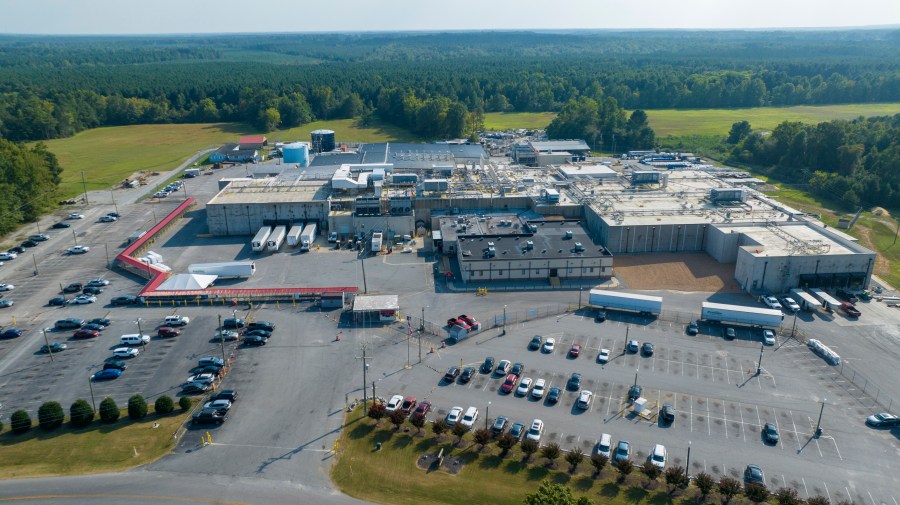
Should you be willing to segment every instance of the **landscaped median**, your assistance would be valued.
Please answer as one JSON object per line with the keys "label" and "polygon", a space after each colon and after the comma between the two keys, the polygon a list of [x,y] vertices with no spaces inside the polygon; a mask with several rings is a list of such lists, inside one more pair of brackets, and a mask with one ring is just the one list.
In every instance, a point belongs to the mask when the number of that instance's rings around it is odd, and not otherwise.
{"label": "landscaped median", "polygon": [[98,416],[94,414],[92,406],[84,400],[77,401],[70,407],[68,417],[57,402],[46,402],[38,412],[38,419],[33,419],[23,410],[12,414],[10,423],[3,426],[0,432],[0,479],[84,474],[120,471],[154,461],[168,452],[175,444],[174,435],[185,421],[194,403],[190,399],[178,404],[160,399],[153,405],[148,405],[138,394],[129,400],[127,409],[121,409],[108,398],[98,405]]}
{"label": "landscaped median", "polygon": [[[431,504],[488,503],[495,505],[531,503],[633,505],[644,503],[651,505],[695,505],[708,502],[737,505],[766,502],[781,505],[798,505],[802,502],[794,489],[780,489],[771,495],[763,486],[743,487],[741,482],[730,477],[716,479],[704,473],[694,474],[689,485],[683,467],[671,466],[664,471],[642,461],[617,465],[589,454],[561,451],[555,443],[547,442],[527,455],[528,444],[507,442],[511,447],[507,452],[502,449],[504,436],[494,438],[488,429],[450,431],[442,421],[415,426],[404,416],[391,417],[382,412],[379,420],[364,416],[362,406],[347,413],[345,426],[335,447],[336,460],[331,473],[332,480],[341,491],[356,498],[379,503],[420,505]],[[811,505],[828,505],[827,498],[815,497],[805,502]]]}

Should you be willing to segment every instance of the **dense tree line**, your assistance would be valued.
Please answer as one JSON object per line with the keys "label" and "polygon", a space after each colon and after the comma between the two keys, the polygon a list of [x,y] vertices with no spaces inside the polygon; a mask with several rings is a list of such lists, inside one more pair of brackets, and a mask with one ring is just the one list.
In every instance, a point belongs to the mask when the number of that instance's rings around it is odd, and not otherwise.
{"label": "dense tree line", "polygon": [[56,204],[53,195],[60,181],[61,168],[57,162],[56,157],[40,143],[30,148],[8,141],[0,139],[0,236],[14,229],[21,223],[33,221]]}
{"label": "dense tree line", "polygon": [[753,132],[749,123],[742,122],[733,124],[728,140],[733,146],[730,155],[732,160],[764,167],[766,173],[785,181],[808,184],[811,192],[843,204],[852,210],[860,205],[896,208],[900,199],[900,115],[889,117],[861,118],[852,121],[836,120],[813,125],[787,121],[780,124],[770,133]]}
{"label": "dense tree line", "polygon": [[483,111],[556,111],[584,97],[601,102],[610,97],[625,109],[734,107],[892,101],[900,101],[899,31],[863,30],[819,32],[577,32],[565,34],[514,32],[430,34],[327,34],[149,37],[0,37],[0,136],[18,141],[62,137],[96,126],[170,122],[235,121],[250,122],[262,130],[299,125],[311,120],[375,115],[388,122],[411,129],[426,137],[458,136],[478,123],[471,118]]}
{"label": "dense tree line", "polygon": [[625,112],[612,97],[597,96],[596,98],[582,97],[571,101],[563,106],[559,114],[546,129],[548,137],[555,139],[585,139],[594,149],[610,151],[611,152],[654,148],[656,141],[654,132],[649,126],[646,113],[642,110],[635,110],[628,118]]}

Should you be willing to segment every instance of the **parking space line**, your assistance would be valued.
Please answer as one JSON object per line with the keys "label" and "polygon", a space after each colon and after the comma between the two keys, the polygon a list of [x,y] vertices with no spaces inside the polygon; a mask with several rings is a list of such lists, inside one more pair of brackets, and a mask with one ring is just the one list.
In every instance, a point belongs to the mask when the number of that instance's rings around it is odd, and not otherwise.
{"label": "parking space line", "polygon": [[801,446],[796,425],[793,419],[792,411],[789,410],[789,414],[791,418],[792,424],[794,428],[794,432],[796,439],[797,437],[798,449],[798,453],[802,450],[802,446]]}
{"label": "parking space line", "polygon": [[711,436],[711,429],[710,416],[709,405],[709,401],[708,397],[706,397],[707,415],[706,419],[707,421],[708,431],[708,435]]}
{"label": "parking space line", "polygon": [[805,493],[806,493],[806,499],[809,499],[810,495],[809,494],[808,489],[806,485],[805,480],[802,476],[801,479],[801,480],[803,484]]}
{"label": "parking space line", "polygon": [[867,489],[867,494],[868,494],[870,499],[874,505],[879,505],[878,502],[876,502],[869,491]]}
{"label": "parking space line", "polygon": [[608,417],[609,415],[612,402],[612,391],[611,389],[608,397],[607,408],[606,416]]}
{"label": "parking space line", "polygon": [[689,399],[690,407],[690,431],[693,432],[693,426],[692,428],[693,422],[693,405],[692,396],[689,396],[690,400]]}
{"label": "parking space line", "polygon": [[891,495],[891,498],[895,505],[898,505],[898,503],[896,499],[895,499],[893,495]]}
{"label": "parking space line", "polygon": [[728,370],[727,355],[724,360],[725,361],[726,377],[727,382],[730,386],[729,368]]}
{"label": "parking space line", "polygon": [[826,491],[827,499],[828,497],[829,502],[831,502],[831,498],[830,493],[827,487],[827,483],[823,481],[823,485]]}
{"label": "parking space line", "polygon": [[[781,431],[777,420],[777,415],[773,415],[774,421],[776,425],[776,430],[780,432]],[[783,439],[780,444],[782,451],[784,451],[784,446]],[[796,432],[795,435],[796,437]]]}
{"label": "parking space line", "polygon": [[845,486],[844,488],[848,498],[848,501],[852,503],[853,498],[852,497],[850,493],[848,488]]}
{"label": "parking space line", "polygon": [[744,427],[744,423],[742,411],[742,405],[739,401],[739,411],[741,419],[741,424],[742,438],[746,443],[746,439]]}
{"label": "parking space line", "polygon": [[725,429],[725,435],[726,439],[728,437],[727,430],[727,424],[728,422],[727,417],[727,413],[725,403],[723,400],[723,421],[724,419],[723,425]]}

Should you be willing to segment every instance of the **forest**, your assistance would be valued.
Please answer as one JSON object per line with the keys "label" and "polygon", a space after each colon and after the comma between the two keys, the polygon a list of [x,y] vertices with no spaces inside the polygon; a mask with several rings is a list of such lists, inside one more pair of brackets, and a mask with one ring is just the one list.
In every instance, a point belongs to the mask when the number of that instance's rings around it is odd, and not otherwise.
{"label": "forest", "polygon": [[0,139],[0,234],[5,234],[13,230],[21,223],[34,221],[43,214],[56,206],[53,194],[60,181],[61,168],[58,163],[55,156],[40,143],[31,148],[27,148],[19,144]]}
{"label": "forest", "polygon": [[317,119],[375,116],[428,138],[461,137],[477,127],[479,113],[503,111],[560,111],[566,104],[584,97],[602,103],[609,97],[623,109],[739,107],[900,101],[900,56],[896,50],[900,29],[790,32],[592,31],[559,33],[545,32],[495,32],[238,35],[131,37],[52,37],[0,36],[0,138],[22,141],[67,137],[87,128],[127,124],[232,121],[248,122],[263,131],[293,127]]}

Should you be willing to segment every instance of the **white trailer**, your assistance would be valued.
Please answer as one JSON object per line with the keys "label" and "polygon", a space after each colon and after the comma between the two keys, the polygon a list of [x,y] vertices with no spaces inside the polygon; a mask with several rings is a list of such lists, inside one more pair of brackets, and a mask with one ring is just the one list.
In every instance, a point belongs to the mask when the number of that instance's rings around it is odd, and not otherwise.
{"label": "white trailer", "polygon": [[302,223],[292,226],[290,230],[287,235],[287,242],[289,247],[294,247],[300,244],[300,236],[302,233],[304,225]]}
{"label": "white trailer", "polygon": [[629,293],[592,289],[589,295],[589,305],[600,308],[632,311],[657,315],[661,314],[663,298],[661,297],[644,295]]}
{"label": "white trailer", "polygon": [[184,171],[184,177],[187,178],[191,178],[199,176],[201,173],[200,169],[194,168],[189,168]]}
{"label": "white trailer", "polygon": [[256,267],[254,262],[250,261],[237,261],[233,262],[211,263],[193,264],[189,265],[188,270],[191,274],[215,275],[221,278],[233,278],[250,277],[255,273]]}
{"label": "white trailer", "polygon": [[798,288],[790,289],[790,292],[795,301],[800,305],[801,309],[809,311],[815,311],[822,308],[822,304],[813,296],[803,290]]}
{"label": "white trailer", "polygon": [[277,226],[270,235],[267,241],[267,250],[270,252],[277,252],[283,243],[287,232],[286,226]]}
{"label": "white trailer", "polygon": [[300,236],[300,243],[302,251],[309,251],[316,237],[317,227],[316,223],[312,222],[305,225],[303,231]]}
{"label": "white trailer", "polygon": [[372,235],[371,251],[376,253],[381,251],[382,247],[383,234],[379,231],[375,231]]}
{"label": "white trailer", "polygon": [[826,310],[837,310],[841,307],[841,302],[831,296],[823,290],[818,288],[809,288],[809,293],[819,301]]}
{"label": "white trailer", "polygon": [[702,302],[701,319],[706,321],[764,327],[779,327],[783,319],[783,314],[781,310],[765,308]]}
{"label": "white trailer", "polygon": [[256,252],[260,252],[264,250],[266,246],[266,243],[272,231],[271,227],[263,226],[257,233],[251,242],[251,246],[252,250]]}

